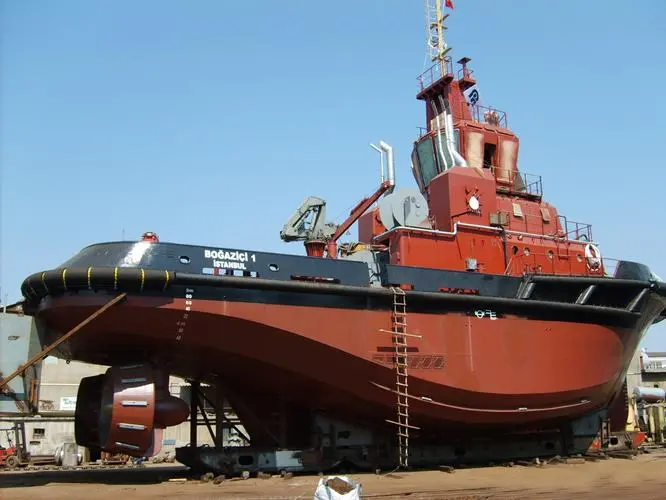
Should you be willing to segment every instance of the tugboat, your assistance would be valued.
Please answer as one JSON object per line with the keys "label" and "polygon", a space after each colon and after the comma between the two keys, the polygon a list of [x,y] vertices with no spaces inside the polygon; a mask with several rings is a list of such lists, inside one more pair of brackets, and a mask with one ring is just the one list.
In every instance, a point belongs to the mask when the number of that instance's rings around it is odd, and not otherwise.
{"label": "tugboat", "polygon": [[[519,141],[501,110],[482,106],[469,58],[462,58],[456,71],[445,42],[441,0],[431,0],[427,13],[433,36],[433,66],[420,76],[417,98],[426,104],[426,126],[415,142],[411,158],[417,188],[396,188],[393,150],[386,142],[378,143],[383,175],[377,192],[360,202],[341,225],[326,222],[325,201],[309,196],[281,231],[283,241],[303,241],[307,256],[162,242],[153,232],[136,241],[98,243],[87,247],[57,268],[33,274],[23,282],[24,310],[37,318],[43,344],[56,341],[103,306],[105,312],[58,346],[59,357],[110,366],[108,374],[83,380],[77,401],[77,443],[109,451],[145,457],[159,450],[159,430],[187,419],[185,402],[168,394],[165,379],[167,373],[216,386],[249,431],[252,450],[279,449],[300,450],[299,463],[321,463],[341,449],[358,449],[358,463],[398,459],[400,466],[465,457],[539,455],[585,451],[604,426],[606,411],[622,390],[628,366],[647,328],[664,317],[666,286],[646,265],[621,260],[612,268],[593,239],[590,225],[570,221],[543,197],[541,178],[518,170]],[[338,240],[358,222],[358,242],[341,244]],[[509,450],[508,441],[533,443]]]}

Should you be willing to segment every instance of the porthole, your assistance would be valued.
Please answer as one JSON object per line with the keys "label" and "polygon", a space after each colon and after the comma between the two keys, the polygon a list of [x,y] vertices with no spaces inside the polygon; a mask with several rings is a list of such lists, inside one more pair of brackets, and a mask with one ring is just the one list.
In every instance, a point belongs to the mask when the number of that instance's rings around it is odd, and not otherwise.
{"label": "porthole", "polygon": [[279,270],[279,266],[276,264],[269,264],[268,268],[269,268],[270,271],[277,272]]}
{"label": "porthole", "polygon": [[189,264],[190,262],[190,258],[187,256],[180,256],[179,259],[180,263],[183,264]]}

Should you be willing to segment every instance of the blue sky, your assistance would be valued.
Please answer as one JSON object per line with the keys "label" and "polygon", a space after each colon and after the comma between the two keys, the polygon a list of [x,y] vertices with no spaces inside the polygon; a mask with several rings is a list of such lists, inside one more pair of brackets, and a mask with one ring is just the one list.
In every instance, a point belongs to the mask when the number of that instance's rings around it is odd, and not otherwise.
{"label": "blue sky", "polygon": [[[0,3],[0,109],[1,225],[0,285],[11,301],[20,299],[19,285],[28,274],[57,266],[85,245],[100,241],[137,238],[145,231],[156,231],[162,240],[303,254],[302,244],[284,244],[279,238],[280,227],[308,194],[327,199],[329,217],[340,223],[349,209],[378,185],[377,154],[367,146],[382,139],[395,146],[398,184],[415,186],[408,167],[411,144],[424,119],[424,105],[415,99],[417,75],[423,70],[426,51],[422,1],[378,0],[323,2],[295,1],[61,0],[6,0]],[[455,58],[470,56],[484,102],[507,111],[510,125],[521,137],[520,168],[543,177],[545,197],[570,219],[591,223],[605,256],[645,262],[665,279],[664,246],[664,121],[666,106],[658,91],[666,76],[665,1],[624,2],[617,0],[458,0],[449,20],[448,40]],[[666,325],[658,325],[649,332],[645,347],[666,350]]]}

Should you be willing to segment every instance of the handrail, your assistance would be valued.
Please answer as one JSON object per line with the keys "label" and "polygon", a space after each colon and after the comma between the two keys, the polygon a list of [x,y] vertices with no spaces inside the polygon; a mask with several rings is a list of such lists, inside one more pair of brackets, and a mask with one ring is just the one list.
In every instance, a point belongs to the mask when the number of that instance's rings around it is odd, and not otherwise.
{"label": "handrail", "polygon": [[[537,174],[516,170],[509,173],[513,176],[511,181],[512,185],[509,189],[510,189],[512,193],[521,194],[529,194],[527,195],[542,197],[543,195],[543,189],[542,176]],[[491,165],[489,169],[495,178],[498,171],[504,173],[507,169],[498,165]],[[515,187],[515,183],[516,177],[520,179],[522,186],[521,190]]]}
{"label": "handrail", "polygon": [[[453,65],[451,57],[445,57],[443,62],[437,62],[425,70],[417,78],[419,85],[419,91],[423,91],[442,78],[447,75],[453,75]],[[446,71],[441,71],[443,66]]]}
{"label": "handrail", "polygon": [[[580,240],[570,240],[565,237],[560,237],[553,235],[548,235],[511,230],[499,227],[489,226],[467,223],[456,221],[454,224],[454,231],[446,231],[407,226],[398,226],[383,232],[373,237],[373,241],[377,241],[398,230],[406,230],[414,232],[420,232],[455,237],[458,232],[458,227],[466,227],[470,228],[496,232],[500,232],[504,231],[507,234],[521,235],[527,237],[563,242],[582,243]],[[589,243],[599,245],[591,240]]]}

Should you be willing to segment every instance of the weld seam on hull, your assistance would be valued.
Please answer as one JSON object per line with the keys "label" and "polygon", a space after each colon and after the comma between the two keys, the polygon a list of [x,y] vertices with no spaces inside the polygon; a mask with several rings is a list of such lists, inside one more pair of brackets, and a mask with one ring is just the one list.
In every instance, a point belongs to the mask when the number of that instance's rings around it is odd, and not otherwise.
{"label": "weld seam on hull", "polygon": [[[482,413],[493,413],[520,414],[527,413],[550,412],[576,408],[590,404],[590,400],[583,400],[579,402],[566,405],[560,405],[549,407],[537,408],[515,409],[479,408],[458,406],[428,399],[423,399],[412,394],[407,394],[406,397],[413,400],[446,408],[460,411]],[[370,380],[371,384],[380,389],[396,394],[399,392]]]}

